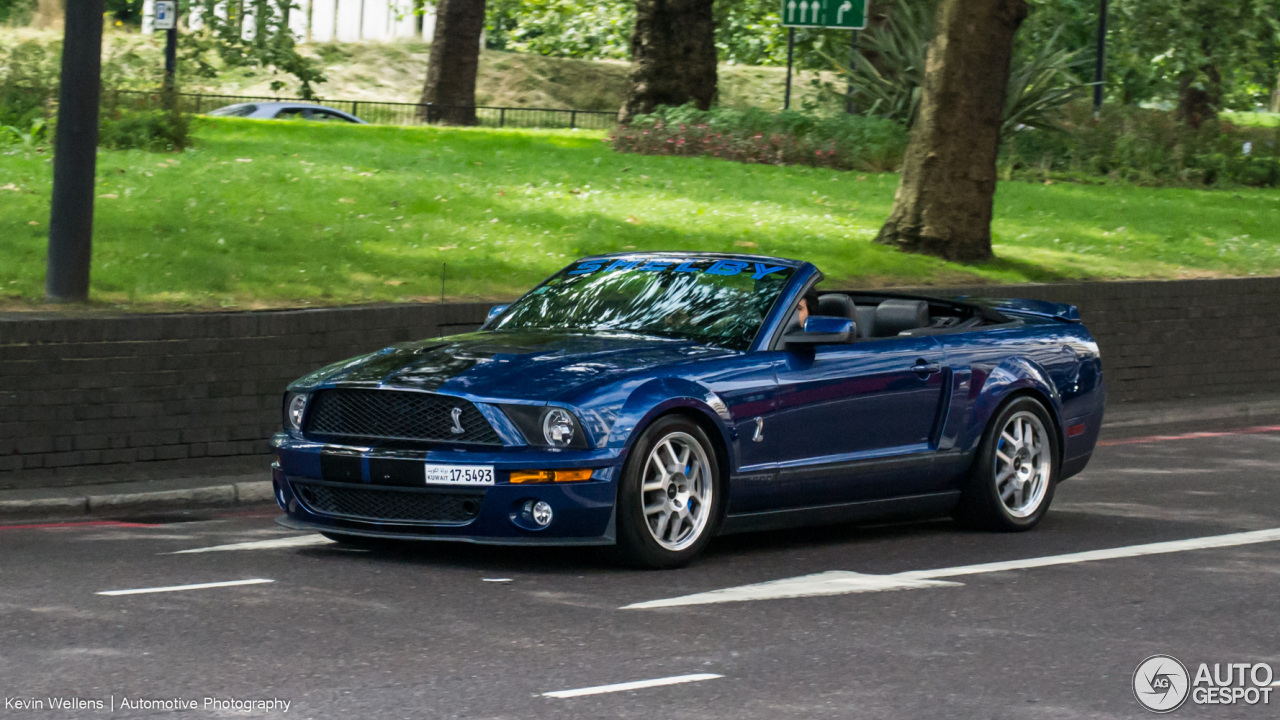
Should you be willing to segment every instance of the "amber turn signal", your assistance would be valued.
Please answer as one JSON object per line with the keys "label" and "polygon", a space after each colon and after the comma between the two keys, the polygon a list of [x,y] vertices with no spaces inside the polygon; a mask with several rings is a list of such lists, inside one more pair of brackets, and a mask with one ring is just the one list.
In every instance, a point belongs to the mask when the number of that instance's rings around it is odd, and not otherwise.
{"label": "amber turn signal", "polygon": [[591,477],[592,469],[575,469],[571,470],[541,470],[511,471],[509,482],[515,484],[556,482],[558,483],[588,481]]}

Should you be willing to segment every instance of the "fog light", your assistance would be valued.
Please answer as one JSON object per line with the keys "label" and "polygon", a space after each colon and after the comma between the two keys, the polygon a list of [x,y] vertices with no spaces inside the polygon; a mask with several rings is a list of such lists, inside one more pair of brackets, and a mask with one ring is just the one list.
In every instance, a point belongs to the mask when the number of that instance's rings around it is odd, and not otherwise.
{"label": "fog light", "polygon": [[538,501],[534,503],[530,514],[536,524],[541,527],[546,527],[552,521],[553,513],[551,506],[544,501]]}

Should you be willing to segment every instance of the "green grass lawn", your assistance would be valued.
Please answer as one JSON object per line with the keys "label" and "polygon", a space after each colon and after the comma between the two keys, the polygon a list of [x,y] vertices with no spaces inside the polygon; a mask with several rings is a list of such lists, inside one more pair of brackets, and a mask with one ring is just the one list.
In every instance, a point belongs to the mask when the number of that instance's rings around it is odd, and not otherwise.
{"label": "green grass lawn", "polygon": [[1233,123],[1240,125],[1266,127],[1273,127],[1280,126],[1280,113],[1262,112],[1234,112],[1229,111],[1222,113],[1223,118]]}
{"label": "green grass lawn", "polygon": [[[629,250],[743,251],[813,260],[836,286],[869,286],[1063,280],[1077,278],[1174,277],[1280,274],[1280,192],[1273,190],[1208,191],[1057,184],[1001,183],[996,202],[995,262],[966,266],[893,251],[870,243],[889,210],[898,176],[735,164],[717,160],[618,155],[596,134],[579,132],[335,126],[204,118],[196,122],[197,147],[181,154],[105,151],[100,154],[92,295],[96,303],[139,309],[265,307],[438,299],[446,262],[449,298],[509,298],[581,255]],[[42,297],[52,168],[46,155],[0,154],[0,300],[9,308],[34,307]]]}

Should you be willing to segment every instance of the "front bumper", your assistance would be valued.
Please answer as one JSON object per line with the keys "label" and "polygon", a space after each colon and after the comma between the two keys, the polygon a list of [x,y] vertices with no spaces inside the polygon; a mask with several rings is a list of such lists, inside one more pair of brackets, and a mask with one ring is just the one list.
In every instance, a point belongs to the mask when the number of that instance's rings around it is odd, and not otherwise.
{"label": "front bumper", "polygon": [[[608,545],[614,543],[614,507],[623,455],[611,450],[565,451],[509,446],[480,452],[459,447],[414,451],[345,447],[312,442],[282,433],[273,438],[273,490],[278,504],[287,513],[277,521],[286,527],[369,537],[522,545]],[[420,474],[423,463],[493,465],[496,484],[482,487],[426,486]],[[592,480],[572,483],[510,484],[507,479],[512,470],[591,468]],[[551,524],[538,529],[523,511],[530,501],[544,501],[554,509]],[[416,509],[403,513],[406,503]],[[394,505],[395,512],[382,509]]]}

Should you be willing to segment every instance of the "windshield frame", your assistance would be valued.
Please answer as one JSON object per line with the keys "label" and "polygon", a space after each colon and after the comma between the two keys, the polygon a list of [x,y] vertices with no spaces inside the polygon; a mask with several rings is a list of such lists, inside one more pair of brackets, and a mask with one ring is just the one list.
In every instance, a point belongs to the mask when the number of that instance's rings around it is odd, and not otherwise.
{"label": "windshield frame", "polygon": [[741,352],[752,352],[760,349],[765,340],[776,330],[780,308],[785,308],[795,294],[798,281],[801,285],[818,270],[808,262],[768,256],[706,252],[677,252],[667,253],[635,252],[583,257],[553,273],[528,291],[502,308],[501,312],[488,319],[481,327],[481,331],[498,333],[517,332],[559,332],[608,335],[628,335],[636,337],[650,337],[663,340],[682,340],[714,347],[726,347],[706,339],[685,335],[671,335],[623,329],[569,328],[518,328],[502,329],[497,326],[521,303],[558,277],[587,263],[600,263],[601,267],[614,261],[654,262],[659,261],[675,264],[685,261],[741,261],[784,266],[792,272],[762,317],[760,324],[744,348],[728,348]]}

